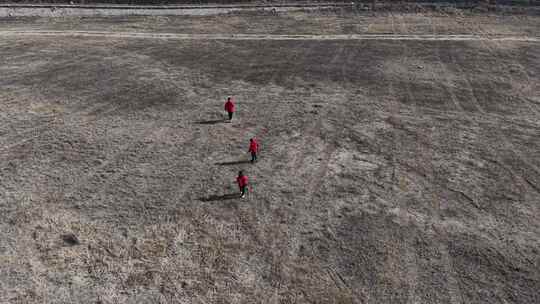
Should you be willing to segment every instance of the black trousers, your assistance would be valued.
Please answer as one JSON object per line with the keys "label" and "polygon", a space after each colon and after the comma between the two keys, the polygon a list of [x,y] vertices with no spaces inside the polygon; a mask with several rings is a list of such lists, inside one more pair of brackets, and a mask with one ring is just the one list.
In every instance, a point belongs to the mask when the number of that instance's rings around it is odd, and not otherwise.
{"label": "black trousers", "polygon": [[244,196],[246,193],[248,188],[247,184],[246,186],[240,187],[241,192],[241,196]]}
{"label": "black trousers", "polygon": [[256,161],[257,159],[257,153],[255,152],[251,152],[251,161],[252,163]]}
{"label": "black trousers", "polygon": [[235,112],[228,112],[228,119],[231,120],[232,120],[233,114]]}

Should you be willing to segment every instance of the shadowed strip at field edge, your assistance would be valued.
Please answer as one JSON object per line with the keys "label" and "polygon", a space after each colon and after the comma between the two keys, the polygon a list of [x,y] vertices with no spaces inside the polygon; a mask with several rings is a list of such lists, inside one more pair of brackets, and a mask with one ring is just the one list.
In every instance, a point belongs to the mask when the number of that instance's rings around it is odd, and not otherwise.
{"label": "shadowed strip at field edge", "polygon": [[5,30],[0,32],[0,36],[65,36],[127,38],[160,39],[195,40],[408,40],[431,41],[476,41],[480,40],[497,41],[511,41],[534,42],[540,42],[540,37],[528,36],[502,35],[488,35],[460,34],[450,35],[416,34],[345,34],[323,35],[301,34],[290,35],[262,34],[193,34],[171,33],[131,32],[97,31],[50,31],[28,30]]}

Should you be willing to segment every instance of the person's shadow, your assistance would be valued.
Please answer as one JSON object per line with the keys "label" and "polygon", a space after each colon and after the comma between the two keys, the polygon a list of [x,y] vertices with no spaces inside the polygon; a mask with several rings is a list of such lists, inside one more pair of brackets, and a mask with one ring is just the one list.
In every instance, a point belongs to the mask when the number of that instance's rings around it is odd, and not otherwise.
{"label": "person's shadow", "polygon": [[239,161],[221,162],[215,163],[215,165],[226,166],[237,165],[251,163],[251,161],[249,160],[239,160]]}
{"label": "person's shadow", "polygon": [[231,200],[229,199],[239,198],[239,194],[237,193],[231,193],[229,194],[217,195],[213,195],[206,197],[201,197],[200,200],[204,202],[218,201]]}
{"label": "person's shadow", "polygon": [[211,125],[221,123],[227,122],[229,120],[223,119],[214,119],[216,120],[199,121],[195,122],[196,124],[205,125]]}

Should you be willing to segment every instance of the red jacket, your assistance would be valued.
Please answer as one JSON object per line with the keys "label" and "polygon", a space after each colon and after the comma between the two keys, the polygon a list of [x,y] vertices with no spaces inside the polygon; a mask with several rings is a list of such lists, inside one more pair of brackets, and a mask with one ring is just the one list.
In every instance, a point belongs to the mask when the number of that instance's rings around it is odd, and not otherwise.
{"label": "red jacket", "polygon": [[247,152],[257,153],[259,149],[259,146],[256,140],[252,140],[254,141],[250,141],[249,151]]}
{"label": "red jacket", "polygon": [[235,112],[235,105],[232,101],[232,100],[225,102],[225,108],[224,106],[225,111],[229,112],[230,113]]}
{"label": "red jacket", "polygon": [[237,182],[239,187],[243,187],[248,185],[248,177],[245,175],[241,176],[238,176],[237,178]]}

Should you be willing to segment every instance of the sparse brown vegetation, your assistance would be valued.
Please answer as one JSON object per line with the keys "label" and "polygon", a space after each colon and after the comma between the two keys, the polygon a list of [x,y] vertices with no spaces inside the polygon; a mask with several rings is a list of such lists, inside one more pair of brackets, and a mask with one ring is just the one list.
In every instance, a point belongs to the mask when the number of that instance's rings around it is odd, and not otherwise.
{"label": "sparse brown vegetation", "polygon": [[[538,42],[478,39],[469,41],[341,40],[191,40],[103,37],[4,36],[0,33],[0,303],[524,303],[539,303],[540,223],[540,56]],[[0,31],[33,29],[129,32],[312,34],[374,33],[451,35],[456,34],[538,36],[539,18],[531,16],[416,14],[364,15],[302,12],[273,16],[241,15],[222,17],[139,17],[0,20]],[[237,191],[233,178],[240,167],[248,173],[254,189],[246,201],[226,196]],[[231,94],[237,98],[237,120],[230,124],[221,124],[223,99]],[[263,146],[257,165],[245,164],[248,139],[256,134]]]}

